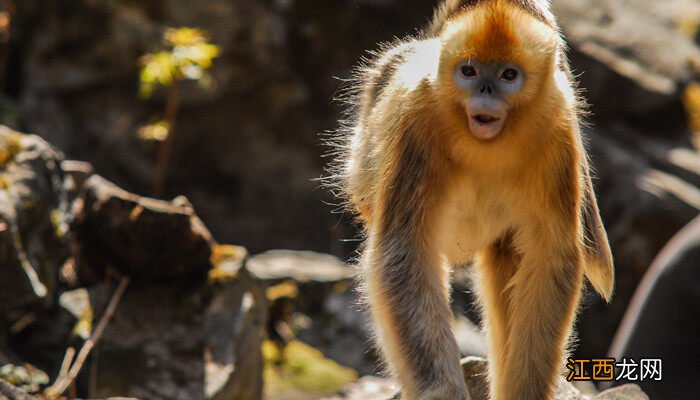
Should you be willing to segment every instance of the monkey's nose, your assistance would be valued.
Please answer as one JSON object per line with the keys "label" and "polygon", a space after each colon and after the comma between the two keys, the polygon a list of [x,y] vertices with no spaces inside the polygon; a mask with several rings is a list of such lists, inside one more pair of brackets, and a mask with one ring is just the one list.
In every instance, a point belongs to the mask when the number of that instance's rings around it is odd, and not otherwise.
{"label": "monkey's nose", "polygon": [[481,87],[480,92],[481,93],[483,94],[486,93],[490,95],[492,94],[492,88],[491,84],[487,83]]}

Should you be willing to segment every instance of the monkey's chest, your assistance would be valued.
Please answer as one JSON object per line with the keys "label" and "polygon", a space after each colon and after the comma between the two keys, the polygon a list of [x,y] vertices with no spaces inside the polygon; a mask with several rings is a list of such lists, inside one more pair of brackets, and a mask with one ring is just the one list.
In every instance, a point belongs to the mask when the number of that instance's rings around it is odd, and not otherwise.
{"label": "monkey's chest", "polygon": [[478,252],[495,241],[514,225],[513,210],[513,204],[509,208],[506,203],[506,196],[502,194],[491,194],[485,195],[469,190],[463,190],[447,198],[444,210],[440,232],[441,250],[451,265],[459,265],[471,261]]}

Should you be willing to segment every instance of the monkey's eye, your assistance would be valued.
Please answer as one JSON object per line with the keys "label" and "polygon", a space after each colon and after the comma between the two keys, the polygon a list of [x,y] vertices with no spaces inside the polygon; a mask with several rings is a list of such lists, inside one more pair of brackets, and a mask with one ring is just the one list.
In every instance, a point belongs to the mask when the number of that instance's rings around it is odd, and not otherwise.
{"label": "monkey's eye", "polygon": [[506,81],[512,82],[513,81],[518,77],[518,71],[512,68],[506,68],[502,73],[500,78]]}
{"label": "monkey's eye", "polygon": [[473,78],[477,76],[477,72],[475,68],[471,66],[467,65],[463,65],[460,69],[461,75],[466,78]]}

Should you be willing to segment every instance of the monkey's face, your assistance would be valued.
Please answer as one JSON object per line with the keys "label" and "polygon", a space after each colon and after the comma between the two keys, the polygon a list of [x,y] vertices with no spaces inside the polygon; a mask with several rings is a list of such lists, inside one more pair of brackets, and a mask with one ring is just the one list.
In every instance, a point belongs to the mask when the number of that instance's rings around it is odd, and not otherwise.
{"label": "monkey's face", "polygon": [[486,5],[470,9],[448,21],[440,36],[441,48],[438,76],[438,85],[441,92],[441,100],[449,102],[447,109],[463,123],[471,135],[481,140],[492,140],[507,130],[510,123],[517,119],[517,114],[531,112],[532,106],[542,102],[543,85],[554,74],[559,37],[557,32],[517,6],[504,5],[498,7]]}
{"label": "monkey's face", "polygon": [[497,136],[501,131],[510,107],[508,99],[509,95],[515,95],[521,90],[526,79],[521,67],[513,63],[507,62],[481,62],[474,60],[467,60],[456,65],[454,69],[454,80],[457,86],[464,91],[464,96],[461,102],[467,115],[470,132],[479,139],[491,139]]}

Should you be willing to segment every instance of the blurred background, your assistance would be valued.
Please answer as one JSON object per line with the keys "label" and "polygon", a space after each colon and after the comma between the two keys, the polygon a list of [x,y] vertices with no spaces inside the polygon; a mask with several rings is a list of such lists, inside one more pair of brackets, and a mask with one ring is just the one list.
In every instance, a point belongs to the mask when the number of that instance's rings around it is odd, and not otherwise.
{"label": "blurred background", "polygon": [[[369,330],[352,283],[352,269],[344,263],[355,255],[359,236],[351,216],[338,212],[337,200],[318,183],[329,160],[321,138],[337,129],[344,107],[333,99],[357,62],[379,43],[416,32],[431,16],[435,1],[395,0],[41,0],[0,0],[0,329],[0,376],[25,392],[83,398],[122,396],[175,399],[212,398],[257,399],[264,393],[270,399],[308,399],[328,397],[359,376],[380,373],[369,342]],[[587,290],[577,325],[576,358],[663,357],[664,374],[661,382],[636,382],[655,399],[698,398],[686,385],[698,370],[700,297],[700,232],[691,223],[700,208],[700,5],[697,0],[553,0],[553,9],[569,42],[571,63],[590,106],[584,129],[595,174],[594,184],[616,262],[616,296],[609,306]],[[466,270],[455,272],[454,306],[463,354],[485,355]],[[369,398],[370,385],[380,398],[391,395],[391,383],[376,377],[338,396]],[[65,356],[71,347],[78,354],[87,342],[96,344],[83,356]]]}

